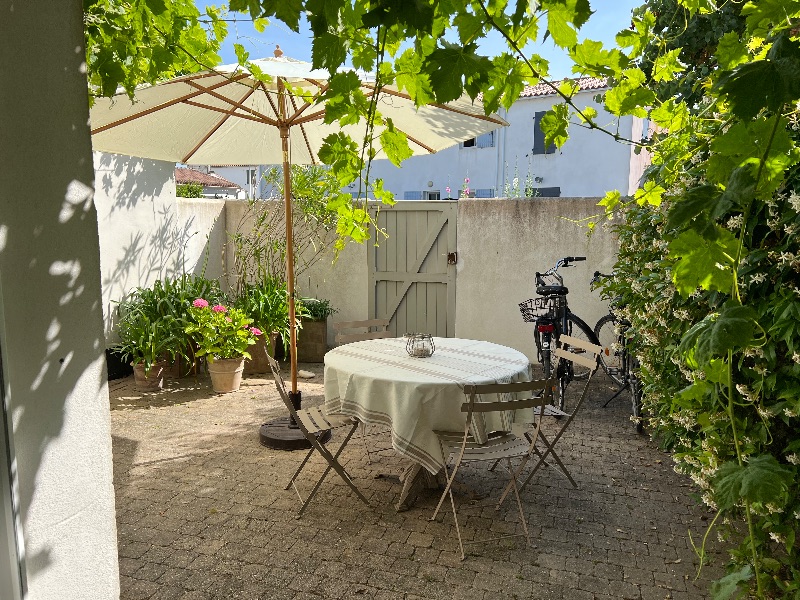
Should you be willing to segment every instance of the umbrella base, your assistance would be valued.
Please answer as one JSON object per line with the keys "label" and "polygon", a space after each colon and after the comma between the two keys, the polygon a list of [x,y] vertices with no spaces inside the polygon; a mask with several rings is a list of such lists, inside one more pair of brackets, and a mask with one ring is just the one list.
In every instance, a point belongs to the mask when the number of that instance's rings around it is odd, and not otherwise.
{"label": "umbrella base", "polygon": [[[260,441],[261,445],[273,449],[292,451],[295,450],[310,449],[311,445],[305,437],[300,429],[296,427],[290,427],[290,417],[279,417],[261,425],[259,432]],[[321,443],[325,443],[331,439],[331,430],[323,430],[316,435],[318,439]]]}

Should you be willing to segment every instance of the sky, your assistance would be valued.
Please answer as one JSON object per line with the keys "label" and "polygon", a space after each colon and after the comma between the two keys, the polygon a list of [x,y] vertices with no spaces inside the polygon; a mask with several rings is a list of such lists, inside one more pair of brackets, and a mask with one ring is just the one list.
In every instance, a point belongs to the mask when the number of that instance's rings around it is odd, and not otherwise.
{"label": "sky", "polygon": [[[302,23],[300,33],[295,33],[278,20],[272,20],[263,33],[256,32],[247,16],[236,14],[237,22],[228,24],[229,32],[221,52],[223,65],[237,62],[233,47],[234,43],[242,44],[249,53],[251,59],[273,56],[276,45],[280,47],[286,56],[307,61],[311,61],[311,33]],[[590,39],[603,42],[605,46],[613,46],[616,33],[630,26],[632,9],[642,4],[644,0],[591,0],[591,6],[595,12],[579,32],[579,40]],[[531,53],[538,53],[550,61],[550,75],[553,80],[571,76],[571,60],[549,40],[529,49]],[[481,44],[481,49],[487,56],[497,55],[505,49],[498,36],[498,39],[490,39]],[[203,13],[206,5],[214,5],[218,3],[198,0],[197,6]]]}

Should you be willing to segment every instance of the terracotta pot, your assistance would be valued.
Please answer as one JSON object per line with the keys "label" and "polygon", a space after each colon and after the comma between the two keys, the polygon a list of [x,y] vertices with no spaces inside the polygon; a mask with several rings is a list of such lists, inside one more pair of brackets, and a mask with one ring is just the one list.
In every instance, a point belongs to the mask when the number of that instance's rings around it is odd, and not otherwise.
{"label": "terracotta pot", "polygon": [[168,362],[160,361],[153,364],[147,374],[145,374],[145,366],[141,362],[133,364],[134,378],[134,383],[137,390],[144,391],[157,391],[163,388],[164,372]]}
{"label": "terracotta pot", "polygon": [[208,370],[211,377],[212,387],[216,393],[227,393],[237,391],[241,383],[245,360],[243,356],[240,358],[208,360]]}
{"label": "terracotta pot", "polygon": [[268,338],[267,334],[263,334],[257,338],[256,344],[249,347],[248,351],[251,355],[252,359],[245,359],[244,374],[262,373],[266,373],[270,370],[267,356],[274,357],[275,341],[277,337],[277,333],[271,333]]}

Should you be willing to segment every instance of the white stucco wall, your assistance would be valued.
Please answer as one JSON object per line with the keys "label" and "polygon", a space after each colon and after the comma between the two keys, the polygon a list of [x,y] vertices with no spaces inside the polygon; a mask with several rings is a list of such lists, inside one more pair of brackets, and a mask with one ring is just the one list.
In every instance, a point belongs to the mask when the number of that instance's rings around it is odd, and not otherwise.
{"label": "white stucco wall", "polygon": [[[510,125],[495,132],[495,146],[490,148],[469,147],[464,149],[458,144],[433,155],[413,157],[396,167],[387,160],[377,160],[372,163],[371,177],[384,178],[384,186],[402,200],[406,191],[441,191],[441,199],[447,199],[446,187],[451,186],[451,197],[456,198],[468,177],[470,190],[494,188],[496,196],[503,196],[506,184],[510,185],[517,170],[520,188],[524,194],[526,176],[543,178],[541,182],[534,182],[534,187],[561,187],[561,197],[601,197],[609,190],[618,189],[624,194],[628,193],[632,158],[637,161],[630,146],[617,142],[608,134],[574,125],[569,126],[570,139],[561,149],[550,155],[533,154],[535,113],[548,110],[559,100],[555,95],[519,99],[507,113],[501,110],[500,114]],[[603,90],[586,90],[575,95],[574,102],[580,109],[592,105],[598,112],[597,124],[617,132],[616,119],[592,99]],[[619,121],[619,136],[630,138],[634,121],[642,121],[625,116]]]}
{"label": "white stucco wall", "polygon": [[[5,398],[11,418],[11,433],[19,494],[28,600],[111,600],[119,597],[119,589],[109,407],[105,368],[97,215],[91,198],[93,177],[86,78],[82,72],[83,40],[82,4],[79,0],[2,4],[0,26],[5,50],[0,72],[0,162],[0,191],[0,339]],[[0,596],[7,599],[8,581],[1,581]]]}
{"label": "white stucco wall", "polygon": [[216,278],[222,276],[224,267],[222,250],[226,242],[224,200],[177,198],[175,194],[174,163],[95,152],[96,190],[94,202],[97,208],[100,239],[104,321],[109,345],[114,342],[113,325],[115,304],[131,289],[150,286],[154,281],[187,273]]}
{"label": "white stucco wall", "polygon": [[[554,95],[519,99],[512,107],[506,118],[511,125],[504,130],[501,163],[507,165],[507,176],[512,176],[516,160],[521,179],[530,171],[534,177],[542,177],[538,187],[561,187],[561,198],[576,197],[602,197],[608,190],[619,189],[623,194],[627,192],[630,167],[630,146],[616,142],[607,134],[572,124],[569,128],[569,140],[553,154],[532,154],[535,113],[548,110],[559,101]],[[602,106],[594,101],[593,97],[601,92],[597,90],[588,90],[577,94],[572,101],[582,109],[590,105],[598,111],[597,123],[616,132],[616,118],[605,111]],[[619,126],[619,134],[626,139],[631,135],[632,117],[622,117]]]}
{"label": "white stucco wall", "polygon": [[[330,300],[333,307],[339,310],[328,320],[329,340],[333,344],[332,322],[337,321],[363,320],[369,318],[368,270],[367,259],[368,243],[363,244],[349,243],[336,258],[332,248],[322,253],[312,265],[297,276],[297,294],[302,297],[312,297]],[[240,222],[245,229],[246,222],[247,203],[243,201],[227,201],[226,206],[226,220],[233,234]],[[226,252],[229,273],[233,273],[234,245],[229,242]]]}
{"label": "white stucco wall", "polygon": [[559,271],[569,289],[569,307],[592,328],[599,317],[606,313],[606,306],[597,293],[589,291],[589,283],[595,270],[609,272],[615,260],[617,245],[612,235],[599,226],[591,237],[587,237],[586,230],[571,221],[597,214],[597,197],[523,200],[468,200],[458,202],[458,250],[455,333],[457,337],[487,340],[522,350],[535,364],[536,350],[533,338],[533,324],[524,323],[518,308],[519,303],[535,296],[535,271],[544,272],[565,256],[586,256],[588,260]]}

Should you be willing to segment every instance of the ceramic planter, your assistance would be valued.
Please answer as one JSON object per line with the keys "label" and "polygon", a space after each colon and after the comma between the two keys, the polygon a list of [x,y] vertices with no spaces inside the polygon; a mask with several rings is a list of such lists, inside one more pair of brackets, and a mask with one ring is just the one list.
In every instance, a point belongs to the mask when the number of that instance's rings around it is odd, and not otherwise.
{"label": "ceramic planter", "polygon": [[298,357],[298,362],[319,363],[324,362],[324,356],[327,351],[327,320],[315,321],[311,321],[303,320],[302,329],[299,333],[297,349]]}
{"label": "ceramic planter", "polygon": [[225,359],[216,359],[208,361],[208,370],[211,377],[212,387],[216,393],[227,393],[237,391],[240,386],[244,369],[244,357],[239,358]]}
{"label": "ceramic planter", "polygon": [[269,372],[269,364],[266,356],[274,357],[275,342],[277,337],[277,333],[272,333],[267,336],[267,333],[257,337],[256,344],[249,347],[248,351],[251,355],[251,359],[245,361],[244,374],[265,373]]}
{"label": "ceramic planter", "polygon": [[164,373],[168,362],[160,361],[151,366],[150,370],[145,374],[146,370],[144,364],[140,362],[133,364],[134,376],[134,383],[137,390],[142,391],[157,391],[163,388]]}

